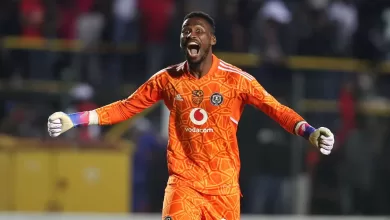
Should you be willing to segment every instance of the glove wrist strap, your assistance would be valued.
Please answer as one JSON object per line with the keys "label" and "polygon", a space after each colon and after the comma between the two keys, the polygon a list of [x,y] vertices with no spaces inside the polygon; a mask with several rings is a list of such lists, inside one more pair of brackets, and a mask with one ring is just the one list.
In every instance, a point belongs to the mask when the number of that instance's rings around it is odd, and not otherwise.
{"label": "glove wrist strap", "polygon": [[306,139],[307,140],[308,140],[310,136],[316,129],[308,124],[307,122],[301,122],[297,124],[296,130],[296,134]]}
{"label": "glove wrist strap", "polygon": [[75,127],[80,126],[84,126],[89,125],[89,111],[84,111],[86,112],[80,112],[69,114],[68,115]]}

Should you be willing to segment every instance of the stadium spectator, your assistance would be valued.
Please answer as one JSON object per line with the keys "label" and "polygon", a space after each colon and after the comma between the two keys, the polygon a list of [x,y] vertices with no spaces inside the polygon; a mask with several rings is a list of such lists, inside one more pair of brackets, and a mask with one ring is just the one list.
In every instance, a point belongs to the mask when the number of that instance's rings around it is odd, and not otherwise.
{"label": "stadium spectator", "polygon": [[175,5],[173,0],[141,0],[139,4],[141,16],[141,25],[142,33],[141,35],[146,47],[146,55],[147,59],[146,70],[147,78],[152,75],[161,68],[163,68],[164,63],[164,59],[166,52],[165,43],[170,22],[174,14]]}
{"label": "stadium spectator", "polygon": [[[100,61],[100,55],[95,52],[99,47],[103,34],[106,18],[102,12],[102,9],[98,3],[94,3],[90,9],[86,12],[82,12],[79,16],[76,21],[75,28],[75,36],[77,40],[81,41],[81,51],[84,53],[78,53],[74,58],[73,62],[73,66],[78,73],[77,76],[82,76],[80,80],[86,80],[94,84],[99,84],[102,80],[102,67]],[[80,6],[80,11],[82,8]]]}
{"label": "stadium spectator", "polygon": [[132,137],[131,139],[135,141],[135,150],[133,164],[133,205],[132,210],[135,212],[150,212],[153,207],[153,199],[155,195],[151,194],[150,186],[151,178],[158,176],[151,166],[153,160],[156,160],[158,155],[162,154],[165,149],[165,145],[153,127],[150,120],[146,118],[141,117],[133,122]]}
{"label": "stadium spectator", "polygon": [[20,11],[22,18],[22,36],[29,38],[39,38],[43,37],[42,34],[42,26],[44,22],[45,17],[45,7],[42,1],[40,0],[22,0],[20,6]]}
{"label": "stadium spectator", "polygon": [[[137,41],[139,37],[138,16],[138,0],[113,0],[113,32],[111,36],[116,48],[120,48],[124,44],[130,44],[133,46],[137,46]],[[111,72],[110,77],[107,77],[107,82],[111,81],[113,85],[117,85],[121,82],[124,77],[123,67],[123,63],[124,59],[122,54],[114,54],[110,62],[110,66],[109,71]]]}
{"label": "stadium spectator", "polygon": [[335,48],[337,54],[344,55],[351,55],[352,38],[357,28],[358,22],[357,24],[358,18],[357,9],[354,4],[353,0],[336,0],[330,4],[328,11],[330,21],[335,21],[337,30],[336,31]]}
{"label": "stadium spectator", "polygon": [[338,142],[338,143],[335,148],[341,147],[344,143],[344,142],[349,135],[350,131],[356,128],[356,110],[357,106],[356,105],[356,85],[351,81],[350,81],[345,84],[341,90],[341,92],[339,102],[339,106],[341,117],[341,123],[339,132],[337,136]]}

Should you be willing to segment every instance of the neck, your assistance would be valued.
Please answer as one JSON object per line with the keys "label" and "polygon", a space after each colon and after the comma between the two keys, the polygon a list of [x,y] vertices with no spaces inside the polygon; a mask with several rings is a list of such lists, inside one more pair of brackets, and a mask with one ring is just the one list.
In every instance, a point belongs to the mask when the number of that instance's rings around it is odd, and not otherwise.
{"label": "neck", "polygon": [[198,78],[200,78],[207,74],[211,68],[213,61],[212,53],[210,52],[207,56],[202,62],[195,64],[188,63],[189,65],[189,70],[191,74]]}

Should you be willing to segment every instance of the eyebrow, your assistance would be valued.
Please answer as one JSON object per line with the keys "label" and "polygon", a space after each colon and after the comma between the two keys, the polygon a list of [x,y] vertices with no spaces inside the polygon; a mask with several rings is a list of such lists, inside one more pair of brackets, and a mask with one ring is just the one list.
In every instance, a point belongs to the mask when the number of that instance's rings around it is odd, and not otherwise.
{"label": "eyebrow", "polygon": [[206,26],[201,22],[197,22],[193,25],[188,24],[190,23],[186,23],[181,27],[195,26],[200,26],[204,28],[206,28]]}

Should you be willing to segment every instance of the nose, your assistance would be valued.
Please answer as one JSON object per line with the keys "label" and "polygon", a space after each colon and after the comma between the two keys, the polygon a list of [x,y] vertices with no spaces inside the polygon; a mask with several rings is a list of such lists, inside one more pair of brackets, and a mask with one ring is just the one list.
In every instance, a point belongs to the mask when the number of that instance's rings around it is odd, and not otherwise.
{"label": "nose", "polygon": [[187,39],[196,38],[195,33],[196,32],[190,31],[189,31],[186,36]]}

